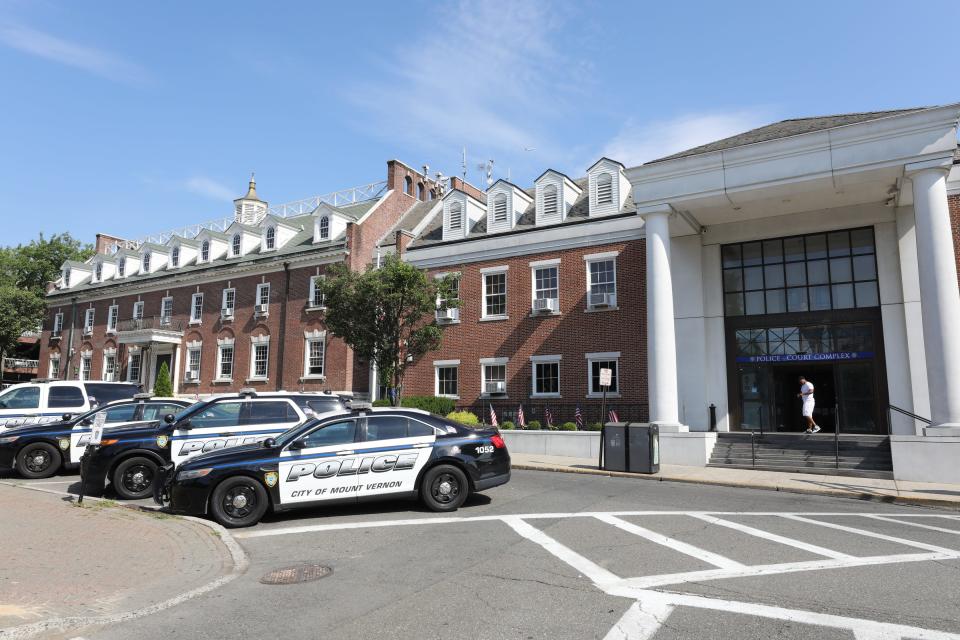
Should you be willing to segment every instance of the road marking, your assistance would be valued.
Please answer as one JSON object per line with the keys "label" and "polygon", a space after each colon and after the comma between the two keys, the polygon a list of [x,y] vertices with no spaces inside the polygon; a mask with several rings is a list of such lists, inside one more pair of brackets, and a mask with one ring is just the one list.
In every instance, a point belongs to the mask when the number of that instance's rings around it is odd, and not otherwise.
{"label": "road marking", "polygon": [[815,545],[758,529],[736,522],[726,520],[705,514],[691,514],[693,517],[715,525],[726,527],[743,533],[807,551],[814,554],[836,559],[849,558],[854,556]]}
{"label": "road marking", "polygon": [[609,631],[603,640],[646,640],[653,637],[673,611],[674,607],[664,602],[652,599],[648,601],[638,601],[631,605],[615,626]]}
{"label": "road marking", "polygon": [[567,547],[542,531],[531,525],[520,518],[507,516],[503,517],[503,521],[521,536],[539,545],[552,554],[587,577],[595,584],[608,584],[620,582],[621,578]]}
{"label": "road marking", "polygon": [[870,515],[869,517],[873,519],[905,525],[935,531],[949,533],[956,535],[960,535],[960,530],[952,529],[917,523],[908,522],[889,517],[877,515]]}
{"label": "road marking", "polygon": [[24,482],[19,486],[23,486],[27,487],[36,485],[53,484],[73,484],[79,482],[78,480],[58,480],[56,481],[42,481]]}
{"label": "road marking", "polygon": [[595,517],[601,521],[614,526],[622,530],[646,539],[652,542],[665,546],[683,554],[691,556],[720,568],[727,569],[743,568],[745,565],[736,561],[670,537],[658,533],[611,515],[599,515]]}
{"label": "road marking", "polygon": [[801,522],[814,524],[846,532],[884,540],[933,552],[938,553],[958,555],[960,551],[896,537],[876,532],[869,531],[835,523],[816,520],[795,515],[781,515],[781,517]]}

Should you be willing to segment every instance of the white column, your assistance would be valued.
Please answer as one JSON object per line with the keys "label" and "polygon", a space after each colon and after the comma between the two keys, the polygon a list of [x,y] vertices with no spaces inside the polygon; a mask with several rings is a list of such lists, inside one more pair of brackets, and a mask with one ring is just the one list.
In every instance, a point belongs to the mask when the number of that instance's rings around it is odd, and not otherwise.
{"label": "white column", "polygon": [[181,354],[181,347],[179,343],[174,346],[174,353],[172,365],[171,378],[173,395],[177,396],[179,392],[179,380],[181,368],[180,360]]}
{"label": "white column", "polygon": [[669,215],[667,210],[644,214],[646,237],[647,336],[648,386],[650,422],[669,427],[679,425],[676,352],[672,277],[671,272]]}
{"label": "white column", "polygon": [[907,170],[913,184],[916,236],[924,346],[931,411],[932,431],[939,427],[960,431],[960,331],[957,326],[960,319],[960,293],[945,183],[948,167],[921,165],[912,170],[908,165]]}

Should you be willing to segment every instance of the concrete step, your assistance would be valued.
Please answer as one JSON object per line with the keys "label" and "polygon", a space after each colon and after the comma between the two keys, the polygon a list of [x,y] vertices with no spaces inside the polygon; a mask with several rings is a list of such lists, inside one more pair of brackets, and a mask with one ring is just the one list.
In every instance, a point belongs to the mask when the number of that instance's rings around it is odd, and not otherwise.
{"label": "concrete step", "polygon": [[706,466],[710,467],[742,469],[781,472],[791,472],[821,475],[834,475],[852,477],[861,477],[870,478],[893,479],[893,472],[884,470],[820,468],[815,467],[793,468],[781,466],[762,466],[758,464],[757,466],[737,464],[716,464],[711,462]]}

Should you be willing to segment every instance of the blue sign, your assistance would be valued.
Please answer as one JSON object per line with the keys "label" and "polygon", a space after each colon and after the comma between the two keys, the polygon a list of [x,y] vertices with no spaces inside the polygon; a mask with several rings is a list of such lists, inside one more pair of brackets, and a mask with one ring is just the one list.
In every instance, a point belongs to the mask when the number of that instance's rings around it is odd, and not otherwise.
{"label": "blue sign", "polygon": [[775,363],[831,361],[838,361],[872,359],[875,353],[868,351],[855,352],[849,352],[806,353],[796,354],[764,355],[752,356],[738,356],[735,362],[742,363]]}

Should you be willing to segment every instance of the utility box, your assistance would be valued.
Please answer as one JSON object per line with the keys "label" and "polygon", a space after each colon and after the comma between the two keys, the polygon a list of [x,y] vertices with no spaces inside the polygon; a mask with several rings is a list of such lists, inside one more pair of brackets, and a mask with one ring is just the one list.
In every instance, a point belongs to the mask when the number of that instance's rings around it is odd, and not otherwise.
{"label": "utility box", "polygon": [[606,423],[601,429],[602,465],[602,469],[613,471],[627,471],[628,454],[627,441],[627,423],[615,423]]}
{"label": "utility box", "polygon": [[651,474],[659,472],[660,463],[659,440],[659,426],[642,423],[606,423],[601,432],[602,442],[603,462],[602,469],[612,471],[622,471]]}

